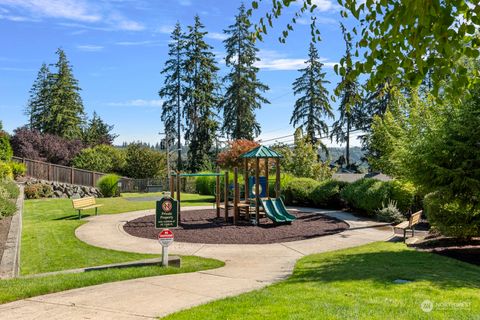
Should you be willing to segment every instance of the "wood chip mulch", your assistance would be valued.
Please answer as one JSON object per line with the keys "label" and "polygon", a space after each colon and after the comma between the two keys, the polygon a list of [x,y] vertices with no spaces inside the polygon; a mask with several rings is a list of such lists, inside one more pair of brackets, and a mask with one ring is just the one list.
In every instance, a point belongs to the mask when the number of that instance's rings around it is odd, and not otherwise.
{"label": "wood chip mulch", "polygon": [[469,263],[480,266],[480,238],[474,238],[467,241],[452,238],[440,237],[430,238],[412,245],[419,250],[435,253]]}
{"label": "wood chip mulch", "polygon": [[[175,237],[175,241],[182,242],[214,244],[261,244],[285,242],[303,240],[338,233],[343,231],[348,228],[348,224],[340,220],[319,214],[302,212],[290,212],[298,218],[290,224],[275,225],[270,220],[263,218],[258,226],[254,226],[245,221],[233,226],[231,222],[226,224],[223,218],[216,218],[216,210],[198,210],[196,211],[185,211],[181,213],[181,227],[177,229],[173,230]],[[154,215],[150,215],[127,222],[124,226],[124,230],[131,235],[144,238],[156,239],[160,230],[155,228],[155,219]]]}

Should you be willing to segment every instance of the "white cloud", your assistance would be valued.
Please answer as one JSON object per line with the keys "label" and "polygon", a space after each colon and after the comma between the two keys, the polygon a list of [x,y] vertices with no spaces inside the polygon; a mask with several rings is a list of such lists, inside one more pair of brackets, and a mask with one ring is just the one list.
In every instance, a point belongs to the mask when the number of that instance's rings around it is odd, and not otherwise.
{"label": "white cloud", "polygon": [[316,10],[318,10],[322,12],[328,11],[337,10],[339,9],[339,5],[335,3],[331,0],[312,0],[312,5],[316,5],[317,6]]}
{"label": "white cloud", "polygon": [[81,51],[94,52],[102,51],[104,48],[103,46],[97,45],[85,44],[87,45],[76,45],[77,49],[81,50]]}
{"label": "white cloud", "polygon": [[[320,16],[316,16],[316,23],[319,24],[324,24],[337,25],[339,22],[339,20],[330,17]],[[297,18],[297,23],[304,25],[309,25],[311,24],[311,20],[306,18],[299,18],[298,20]]]}
{"label": "white cloud", "polygon": [[182,6],[188,6],[192,5],[192,1],[190,0],[179,0],[178,3]]}
{"label": "white cloud", "polygon": [[164,25],[155,29],[156,34],[157,33],[170,34],[173,32],[174,28],[174,26],[170,25]]}
{"label": "white cloud", "polygon": [[[290,58],[274,50],[266,50],[264,49],[259,51],[259,55],[257,56],[261,59],[254,65],[259,68],[265,70],[276,71],[280,71],[297,70],[305,67],[305,62],[308,58]],[[325,58],[319,58],[326,68],[332,68],[337,62],[332,62]]]}
{"label": "white cloud", "polygon": [[35,15],[48,17],[61,18],[85,22],[95,22],[101,20],[101,15],[86,2],[81,0],[0,0],[0,4],[12,7],[21,8],[29,11]]}
{"label": "white cloud", "polygon": [[[0,19],[7,19],[19,21],[25,21],[34,19],[38,21],[41,18],[53,18],[85,23],[100,24],[108,28],[97,28],[107,31],[115,30],[138,31],[144,30],[145,26],[141,23],[127,18],[115,9],[110,2],[106,1],[70,0],[0,0],[0,5],[3,5],[2,12],[9,11],[4,7],[20,12],[22,15],[4,14],[0,15]],[[82,27],[88,28],[92,26],[86,25]]]}
{"label": "white cloud", "polygon": [[111,106],[116,106],[135,107],[161,107],[163,103],[163,100],[159,99],[145,100],[147,99],[132,99],[134,100],[130,100],[119,102],[110,102],[106,103],[106,105]]}
{"label": "white cloud", "polygon": [[206,34],[206,37],[211,39],[223,41],[223,40],[227,39],[228,36],[226,34],[215,32],[208,32],[210,33]]}

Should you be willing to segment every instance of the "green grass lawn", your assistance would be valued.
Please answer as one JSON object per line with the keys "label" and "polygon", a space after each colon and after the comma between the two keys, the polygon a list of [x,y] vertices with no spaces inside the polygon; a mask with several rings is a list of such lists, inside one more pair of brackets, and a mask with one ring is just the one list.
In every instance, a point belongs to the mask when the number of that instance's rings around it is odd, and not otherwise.
{"label": "green grass lawn", "polygon": [[[218,301],[177,313],[165,318],[170,320],[177,319],[480,319],[480,267],[432,254],[419,252],[406,248],[403,244],[385,243],[375,243],[360,247],[305,257],[297,263],[293,276],[284,281],[261,290]],[[429,313],[422,311],[420,304],[426,300],[433,302],[433,310]],[[412,281],[404,284],[394,284],[396,278]]]}
{"label": "green grass lawn", "polygon": [[[83,220],[78,220],[76,212],[72,209],[71,199],[46,199],[42,200],[29,200],[25,201],[23,217],[23,226],[21,250],[21,274],[24,275],[84,267],[136,260],[153,257],[153,255],[131,253],[109,250],[91,246],[77,239],[74,234],[76,228],[87,222]],[[147,194],[129,194],[119,198],[112,198],[98,199],[97,202],[105,205],[99,209],[100,214],[109,214],[155,208],[155,201],[142,202],[136,201],[127,201],[125,197],[151,196],[160,195],[153,193]],[[208,197],[196,195],[183,194],[182,206],[186,206],[207,204],[212,197]]]}
{"label": "green grass lawn", "polygon": [[221,261],[190,256],[184,256],[182,259],[182,264],[181,268],[153,266],[113,269],[87,272],[75,274],[61,274],[35,278],[19,278],[8,280],[0,280],[0,304],[45,294],[104,283],[146,277],[188,272],[210,269],[220,267],[225,264]]}

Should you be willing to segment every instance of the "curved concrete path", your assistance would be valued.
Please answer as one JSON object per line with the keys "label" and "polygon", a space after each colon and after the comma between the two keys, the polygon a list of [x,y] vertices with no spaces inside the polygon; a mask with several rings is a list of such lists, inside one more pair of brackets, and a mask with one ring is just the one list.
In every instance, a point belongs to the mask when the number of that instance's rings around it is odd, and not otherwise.
{"label": "curved concrete path", "polygon": [[[285,278],[290,275],[297,260],[305,255],[352,247],[376,241],[388,240],[393,234],[391,227],[360,219],[344,212],[313,209],[308,210],[345,220],[351,228],[338,234],[298,241],[274,244],[254,245],[228,245],[173,243],[171,252],[176,254],[208,257],[225,261],[225,266],[217,269],[184,274],[151,277],[104,284],[36,297],[0,305],[0,319],[137,319],[154,318],[214,300],[258,289]],[[156,240],[145,239],[134,237],[124,232],[123,224],[127,221],[146,215],[154,214],[152,210],[90,217],[89,222],[76,230],[77,237],[92,245],[117,250],[146,253],[161,253],[161,248]]]}

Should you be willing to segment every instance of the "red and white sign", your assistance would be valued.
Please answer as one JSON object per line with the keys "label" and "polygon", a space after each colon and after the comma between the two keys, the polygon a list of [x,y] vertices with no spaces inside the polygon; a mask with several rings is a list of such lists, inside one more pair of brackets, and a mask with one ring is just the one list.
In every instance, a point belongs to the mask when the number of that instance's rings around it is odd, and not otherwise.
{"label": "red and white sign", "polygon": [[173,243],[174,239],[174,236],[172,231],[168,229],[164,229],[159,233],[158,238],[158,240],[160,244],[164,247],[168,247],[169,246]]}

